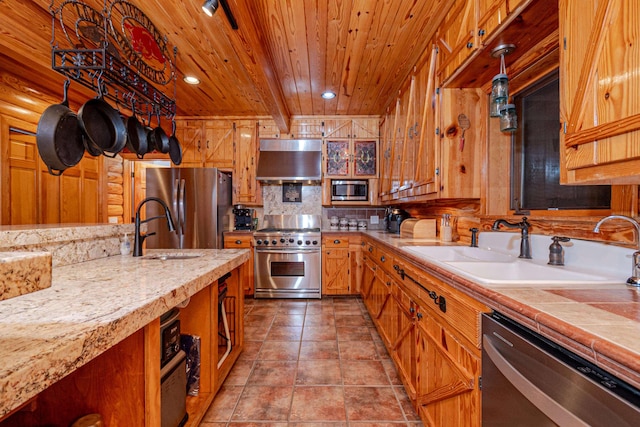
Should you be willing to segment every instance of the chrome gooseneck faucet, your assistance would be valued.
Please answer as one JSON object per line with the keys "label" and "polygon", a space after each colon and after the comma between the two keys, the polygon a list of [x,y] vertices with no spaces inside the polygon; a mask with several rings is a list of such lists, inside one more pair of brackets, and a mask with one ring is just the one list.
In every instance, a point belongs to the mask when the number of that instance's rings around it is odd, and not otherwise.
{"label": "chrome gooseneck faucet", "polygon": [[529,239],[529,229],[531,225],[527,222],[527,217],[523,217],[521,222],[516,223],[512,223],[507,221],[503,219],[499,219],[494,222],[492,226],[492,230],[499,230],[501,224],[509,228],[519,228],[521,231],[521,236],[520,253],[519,258],[531,259],[531,249]]}
{"label": "chrome gooseneck faucet", "polygon": [[[169,231],[171,232],[175,231],[175,227],[173,221],[169,208],[163,200],[155,197],[147,197],[137,207],[135,219],[135,228],[134,247],[133,256],[136,257],[142,256],[143,251],[142,246],[145,239],[150,236],[155,234],[155,232],[149,233],[142,235],[140,229],[141,224],[160,218],[166,218]],[[164,215],[155,216],[141,221],[140,216],[140,211],[143,205],[150,201],[154,201],[161,204],[163,206],[165,213]]]}
{"label": "chrome gooseneck faucet", "polygon": [[640,224],[633,218],[621,215],[610,215],[599,220],[593,230],[594,233],[600,233],[600,227],[603,223],[613,219],[619,219],[627,221],[631,223],[635,226],[636,234],[636,242],[637,250],[633,253],[632,268],[632,276],[627,279],[627,284],[633,286],[640,287]]}

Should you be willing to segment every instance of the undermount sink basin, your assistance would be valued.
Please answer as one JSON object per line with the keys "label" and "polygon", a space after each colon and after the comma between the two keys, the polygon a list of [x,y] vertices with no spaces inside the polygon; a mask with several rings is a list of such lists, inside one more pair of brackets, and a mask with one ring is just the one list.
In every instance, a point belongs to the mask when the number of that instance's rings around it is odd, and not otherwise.
{"label": "undermount sink basin", "polygon": [[456,262],[460,261],[473,262],[490,262],[509,263],[518,260],[513,256],[485,249],[465,246],[408,246],[403,248],[418,256],[427,258],[434,261],[447,262]]}
{"label": "undermount sink basin", "polygon": [[203,255],[200,253],[160,253],[156,254],[152,254],[142,257],[146,259],[163,260],[180,260],[197,258]]}

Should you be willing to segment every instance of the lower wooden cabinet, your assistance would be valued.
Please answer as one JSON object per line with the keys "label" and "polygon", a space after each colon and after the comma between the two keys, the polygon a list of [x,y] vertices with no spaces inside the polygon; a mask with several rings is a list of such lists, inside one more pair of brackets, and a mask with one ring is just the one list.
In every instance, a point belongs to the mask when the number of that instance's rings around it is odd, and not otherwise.
{"label": "lower wooden cabinet", "polygon": [[322,293],[325,295],[347,295],[360,293],[360,285],[362,278],[362,262],[360,238],[359,233],[355,234],[346,234],[342,235],[334,234],[323,236],[322,243]]}
{"label": "lower wooden cabinet", "polygon": [[480,329],[480,314],[488,308],[432,275],[426,270],[387,249],[365,238],[363,242],[363,269],[361,295],[403,382],[408,395],[424,424],[428,426],[481,426],[479,381],[481,364]]}
{"label": "lower wooden cabinet", "polygon": [[250,258],[248,262],[249,268],[247,268],[240,279],[242,288],[243,288],[245,296],[253,296],[255,287],[254,282],[255,277],[254,268],[254,263],[253,238],[253,234],[249,232],[243,232],[240,231],[236,232],[228,232],[224,233],[223,244],[225,249],[250,249]]}

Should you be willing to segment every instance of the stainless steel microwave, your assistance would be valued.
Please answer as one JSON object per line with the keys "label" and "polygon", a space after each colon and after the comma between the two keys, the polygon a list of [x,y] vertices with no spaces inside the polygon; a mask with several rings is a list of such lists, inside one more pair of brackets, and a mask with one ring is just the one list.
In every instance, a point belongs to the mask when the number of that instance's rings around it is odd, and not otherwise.
{"label": "stainless steel microwave", "polygon": [[369,185],[368,180],[331,180],[331,201],[367,201],[369,193],[368,186]]}

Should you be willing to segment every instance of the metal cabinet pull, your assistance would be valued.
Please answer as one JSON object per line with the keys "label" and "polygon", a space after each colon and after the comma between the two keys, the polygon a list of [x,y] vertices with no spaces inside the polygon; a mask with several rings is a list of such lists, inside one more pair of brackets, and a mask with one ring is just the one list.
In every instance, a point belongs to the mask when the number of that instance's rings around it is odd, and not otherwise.
{"label": "metal cabinet pull", "polygon": [[423,318],[423,314],[420,312],[418,312],[416,316],[418,319],[422,319]]}
{"label": "metal cabinet pull", "polygon": [[335,239],[333,243],[335,244],[339,244],[342,242],[338,239]]}
{"label": "metal cabinet pull", "polygon": [[373,252],[373,248],[371,245],[368,249],[368,250],[371,254]]}
{"label": "metal cabinet pull", "polygon": [[410,280],[419,286],[428,293],[428,295],[434,302],[439,308],[442,312],[446,312],[446,300],[444,296],[438,295],[435,291],[431,291],[405,272],[399,265],[395,264],[393,267],[396,271],[398,275],[399,274],[403,280],[406,278]]}
{"label": "metal cabinet pull", "polygon": [[234,242],[238,245],[240,245],[242,243],[241,240],[237,240]]}
{"label": "metal cabinet pull", "polygon": [[382,261],[380,262],[385,262],[386,260],[387,259],[383,256],[381,256],[380,260]]}

